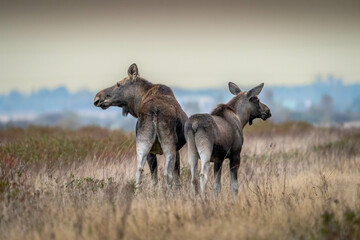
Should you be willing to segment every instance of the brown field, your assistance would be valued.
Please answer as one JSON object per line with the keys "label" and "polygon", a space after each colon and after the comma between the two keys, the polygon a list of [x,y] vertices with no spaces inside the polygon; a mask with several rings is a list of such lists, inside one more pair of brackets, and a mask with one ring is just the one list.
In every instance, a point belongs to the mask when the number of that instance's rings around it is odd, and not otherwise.
{"label": "brown field", "polygon": [[[246,126],[245,142],[242,153],[242,161],[239,173],[240,188],[238,197],[233,197],[230,190],[228,163],[224,164],[221,193],[219,199],[214,198],[212,190],[213,178],[211,174],[206,197],[195,196],[191,193],[189,172],[187,164],[186,148],[181,151],[181,173],[182,187],[171,196],[164,191],[164,184],[161,180],[156,188],[152,187],[148,167],[146,167],[142,191],[135,191],[134,180],[136,164],[135,157],[134,135],[95,127],[89,127],[76,130],[65,130],[57,128],[32,127],[25,129],[0,130],[0,239],[275,239],[360,239],[360,130],[322,129],[312,127],[304,123],[287,123],[279,125],[259,122],[250,127]],[[159,179],[165,162],[160,157],[159,162]]]}

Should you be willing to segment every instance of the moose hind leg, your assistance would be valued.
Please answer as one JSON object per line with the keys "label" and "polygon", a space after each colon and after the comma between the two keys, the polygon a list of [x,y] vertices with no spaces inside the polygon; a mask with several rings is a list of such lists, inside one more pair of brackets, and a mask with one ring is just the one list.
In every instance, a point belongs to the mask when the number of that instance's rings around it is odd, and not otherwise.
{"label": "moose hind leg", "polygon": [[173,175],[175,166],[176,156],[176,150],[175,148],[171,146],[166,146],[168,147],[163,147],[165,158],[165,163],[164,176],[167,184],[170,188],[172,187],[173,179]]}
{"label": "moose hind leg", "polygon": [[142,179],[142,176],[144,169],[145,162],[149,152],[152,146],[152,144],[147,141],[137,141],[136,145],[137,153],[137,162],[136,181],[136,186],[139,187],[141,183]]}
{"label": "moose hind leg", "polygon": [[136,187],[140,186],[142,178],[142,174],[144,169],[144,165],[147,157],[155,141],[156,136],[155,131],[155,126],[152,124],[144,124],[145,120],[142,124],[138,122],[137,126],[136,143],[137,161],[136,182]]}
{"label": "moose hind leg", "polygon": [[158,182],[157,164],[157,159],[156,154],[149,153],[147,157],[147,162],[150,169],[152,181],[153,186],[156,186]]}
{"label": "moose hind leg", "polygon": [[157,125],[157,129],[158,139],[162,148],[165,159],[164,177],[166,181],[167,185],[170,190],[172,189],[173,178],[176,159],[176,154],[177,150],[176,147],[177,137],[175,131],[174,132],[175,127],[169,125],[168,121],[167,121],[163,119],[158,119]]}
{"label": "moose hind leg", "polygon": [[238,171],[240,164],[240,154],[237,155],[239,156],[232,156],[230,159],[230,179],[231,189],[234,195],[237,195],[238,193]]}

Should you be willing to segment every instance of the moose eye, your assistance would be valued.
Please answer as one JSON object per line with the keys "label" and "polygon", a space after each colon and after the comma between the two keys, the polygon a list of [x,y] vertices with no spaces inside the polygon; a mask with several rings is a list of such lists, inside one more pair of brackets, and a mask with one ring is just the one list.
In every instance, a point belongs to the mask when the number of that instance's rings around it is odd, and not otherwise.
{"label": "moose eye", "polygon": [[119,88],[121,86],[119,82],[118,81],[117,86]]}
{"label": "moose eye", "polygon": [[256,103],[260,101],[259,100],[257,97],[253,97],[249,100]]}

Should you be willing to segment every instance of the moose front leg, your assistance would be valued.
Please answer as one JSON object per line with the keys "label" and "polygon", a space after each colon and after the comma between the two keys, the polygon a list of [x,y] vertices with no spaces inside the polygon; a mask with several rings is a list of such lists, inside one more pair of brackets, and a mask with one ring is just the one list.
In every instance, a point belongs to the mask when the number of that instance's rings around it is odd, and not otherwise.
{"label": "moose front leg", "polygon": [[214,179],[215,177],[214,185],[214,189],[215,195],[217,198],[221,190],[221,178],[222,162],[223,161],[217,162],[214,161]]}
{"label": "moose front leg", "polygon": [[157,159],[156,154],[149,153],[147,157],[147,159],[148,165],[150,169],[151,175],[153,186],[156,186],[158,182],[157,164]]}
{"label": "moose front leg", "polygon": [[174,169],[174,178],[175,186],[178,190],[179,189],[181,185],[180,178],[180,156],[178,151],[176,151],[176,159]]}
{"label": "moose front leg", "polygon": [[230,179],[231,189],[234,195],[237,195],[238,193],[238,171],[240,164],[240,154],[236,154],[231,157],[230,158]]}

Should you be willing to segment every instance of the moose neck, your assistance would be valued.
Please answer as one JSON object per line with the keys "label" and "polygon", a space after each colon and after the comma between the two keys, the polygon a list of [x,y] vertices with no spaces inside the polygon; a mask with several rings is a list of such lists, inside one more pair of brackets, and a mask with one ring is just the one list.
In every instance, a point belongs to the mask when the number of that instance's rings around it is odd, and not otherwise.
{"label": "moose neck", "polygon": [[247,114],[240,114],[242,115],[237,115],[239,116],[242,127],[243,129],[248,122],[249,122],[250,116]]}
{"label": "moose neck", "polygon": [[139,114],[139,111],[143,97],[149,90],[152,86],[153,88],[153,84],[144,79],[140,78],[138,78],[134,86],[135,88],[134,94],[131,100],[127,102],[129,113],[132,115],[136,118],[138,118]]}
{"label": "moose neck", "polygon": [[236,101],[229,100],[231,101],[228,103],[234,110],[235,108],[235,112],[240,121],[241,129],[242,130],[249,121],[250,119],[250,113],[248,113],[244,107],[242,107],[243,102],[242,104],[241,98]]}

